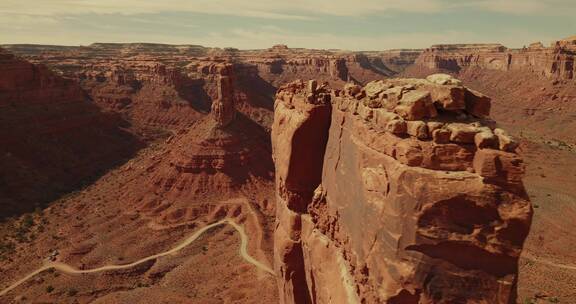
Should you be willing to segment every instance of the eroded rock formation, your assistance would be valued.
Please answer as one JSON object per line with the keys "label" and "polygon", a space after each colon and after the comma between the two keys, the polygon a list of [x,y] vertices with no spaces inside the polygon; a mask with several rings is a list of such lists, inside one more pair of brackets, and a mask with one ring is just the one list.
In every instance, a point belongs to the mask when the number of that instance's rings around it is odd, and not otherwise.
{"label": "eroded rock formation", "polygon": [[574,63],[576,54],[576,38],[573,37],[554,42],[550,47],[545,47],[540,43],[536,43],[527,48],[519,49],[509,49],[499,44],[451,45],[437,45],[425,50],[414,64],[431,69],[443,69],[457,72],[461,69],[469,67],[502,71],[521,71],[532,72],[549,78],[570,80],[575,78],[576,67]]}
{"label": "eroded rock formation", "polygon": [[240,113],[235,110],[235,96],[233,88],[234,68],[229,63],[207,65],[201,69],[211,75],[217,75],[217,98],[213,99],[212,112],[195,122],[190,127],[181,129],[165,141],[166,148],[149,165],[149,175],[141,187],[132,191],[126,199],[140,206],[142,201],[158,202],[167,199],[175,205],[185,205],[200,198],[204,199],[231,196],[241,188],[256,188],[261,184],[270,184],[273,172],[271,157],[269,136],[264,129]]}
{"label": "eroded rock formation", "polygon": [[236,109],[268,130],[272,123],[274,97],[277,87],[300,78],[314,78],[320,81],[326,81],[335,86],[341,86],[348,81],[364,83],[399,73],[407,66],[413,63],[420,50],[403,50],[364,52],[354,52],[335,50],[317,50],[294,48],[281,45],[261,50],[246,50],[207,48],[193,45],[173,45],[142,43],[97,43],[88,46],[76,47],[29,45],[6,45],[6,47],[33,62],[46,64],[66,77],[77,81],[90,99],[102,108],[121,113],[138,132],[153,136],[150,131],[140,129],[167,129],[175,131],[199,119],[211,110],[212,101],[218,98],[217,90],[219,73],[214,67],[224,62],[233,62],[235,72],[234,86],[236,97]]}
{"label": "eroded rock formation", "polygon": [[217,82],[217,90],[218,96],[212,103],[211,109],[212,111],[211,115],[219,127],[224,127],[230,124],[234,118],[236,114],[234,103],[234,95],[231,71],[233,66],[229,65],[223,65],[219,67],[219,74]]}
{"label": "eroded rock formation", "polygon": [[516,142],[489,119],[490,98],[466,88],[448,75],[434,75],[426,79],[397,79],[371,82],[365,86],[348,85],[342,90],[329,91],[315,82],[295,82],[281,88],[277,95],[272,133],[274,160],[276,165],[277,223],[275,234],[275,260],[281,303],[516,303],[517,262],[530,226],[532,209],[522,183],[523,161],[515,152]]}

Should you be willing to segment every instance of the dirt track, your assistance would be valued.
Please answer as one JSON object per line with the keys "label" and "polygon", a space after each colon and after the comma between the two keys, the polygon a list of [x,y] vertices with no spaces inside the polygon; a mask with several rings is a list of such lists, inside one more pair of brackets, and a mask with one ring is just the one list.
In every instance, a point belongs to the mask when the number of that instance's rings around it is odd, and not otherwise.
{"label": "dirt track", "polygon": [[67,264],[55,262],[49,262],[1,291],[0,296],[3,296],[29,279],[42,272],[53,269],[69,274],[86,274],[130,268],[155,259],[176,253],[192,243],[208,230],[214,227],[226,224],[231,225],[240,234],[241,240],[241,244],[239,249],[239,253],[241,257],[258,268],[274,276],[273,270],[268,266],[256,260],[247,252],[248,238],[242,226],[229,219],[225,219],[206,226],[193,233],[192,235],[184,240],[177,246],[167,251],[143,258],[132,263],[121,265],[106,265],[98,268],[82,270],[73,267]]}

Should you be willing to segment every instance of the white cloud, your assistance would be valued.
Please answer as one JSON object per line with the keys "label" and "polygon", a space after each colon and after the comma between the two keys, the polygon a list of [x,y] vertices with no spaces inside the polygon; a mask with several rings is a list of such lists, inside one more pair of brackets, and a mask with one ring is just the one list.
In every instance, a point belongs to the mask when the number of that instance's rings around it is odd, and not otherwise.
{"label": "white cloud", "polygon": [[50,16],[38,15],[40,16],[33,15],[11,14],[4,14],[0,13],[0,25],[5,26],[19,26],[42,25],[53,24],[57,24],[60,22],[55,18]]}
{"label": "white cloud", "polygon": [[0,15],[5,16],[9,14],[50,16],[90,14],[123,14],[128,15],[137,14],[171,12],[185,12],[253,17],[267,19],[310,19],[321,15],[344,16],[359,16],[376,15],[386,11],[397,11],[431,13],[440,12],[465,7],[485,11],[492,11],[516,14],[573,14],[576,4],[576,0],[354,0],[201,0],[0,0]]}
{"label": "white cloud", "polygon": [[284,1],[262,0],[160,0],[40,0],[1,0],[0,5],[0,13],[10,13],[44,15],[62,15],[91,13],[104,14],[130,14],[172,12],[188,12],[244,16],[275,19],[307,19],[311,15],[325,15],[354,16],[374,14],[389,10],[428,12],[436,11],[441,9],[440,0],[363,0],[359,1],[341,0],[296,0]]}
{"label": "white cloud", "polygon": [[[504,29],[496,34],[475,30],[475,34],[457,30],[431,33],[422,32],[435,30],[424,28],[407,34],[391,33],[399,29],[383,29],[381,34],[366,34],[361,31],[355,34],[339,35],[336,28],[331,33],[315,33],[312,27],[309,32],[287,31],[279,27],[282,23],[272,19],[291,19],[294,24],[305,19],[317,19],[321,21],[327,16],[344,16],[356,21],[364,16],[383,16],[382,12],[395,11],[426,13],[450,12],[457,14],[461,9],[531,15],[572,14],[576,9],[576,0],[335,0],[96,0],[0,0],[0,43],[88,44],[96,41],[109,42],[150,42],[202,44],[208,46],[231,46],[245,49],[252,48],[264,48],[277,43],[284,43],[294,47],[356,49],[374,50],[393,48],[420,48],[439,43],[497,42],[516,47],[535,40],[551,39],[555,37],[538,37],[528,29],[521,32],[508,32]],[[167,12],[176,12],[225,15],[218,17],[223,23],[216,29],[198,29],[192,16],[189,22],[182,22],[182,18],[173,20]],[[248,16],[260,18],[267,24],[256,29],[230,22],[226,16]],[[86,18],[85,14],[113,14],[114,24],[91,22]],[[122,22],[149,25],[145,30],[121,27]],[[173,32],[155,31],[167,26],[186,29]],[[140,14],[154,14],[151,18]],[[198,30],[186,32],[193,27]]]}
{"label": "white cloud", "polygon": [[380,50],[400,48],[425,48],[434,44],[453,43],[501,43],[509,47],[520,47],[534,41],[542,41],[546,43],[558,37],[550,36],[544,37],[527,29],[522,31],[502,29],[496,37],[493,33],[484,33],[453,30],[438,32],[385,33],[365,35],[360,34],[340,34],[305,32],[298,32],[284,29],[275,25],[264,25],[257,29],[250,29],[239,26],[226,30],[212,31],[208,30],[202,34],[194,34],[145,32],[128,32],[109,27],[105,25],[76,31],[72,28],[60,29],[55,36],[49,23],[35,30],[25,29],[21,31],[5,28],[0,21],[0,43],[27,43],[73,45],[86,45],[96,42],[146,42],[180,44],[197,44],[212,47],[233,47],[243,49],[257,49],[268,48],[275,44],[286,44],[290,47],[297,47],[323,49],[362,50]]}

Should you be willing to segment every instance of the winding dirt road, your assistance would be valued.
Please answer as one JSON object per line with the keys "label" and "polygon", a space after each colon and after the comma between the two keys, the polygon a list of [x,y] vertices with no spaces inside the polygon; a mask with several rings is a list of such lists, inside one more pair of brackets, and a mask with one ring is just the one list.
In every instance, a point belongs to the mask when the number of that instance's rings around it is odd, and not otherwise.
{"label": "winding dirt road", "polygon": [[82,270],[73,267],[67,264],[55,262],[48,262],[41,267],[11,285],[0,292],[0,296],[3,296],[15,288],[38,274],[50,269],[54,269],[67,274],[85,274],[130,268],[155,259],[176,253],[189,245],[201,236],[206,231],[214,227],[226,224],[231,225],[240,234],[241,240],[239,251],[241,257],[258,268],[274,276],[273,270],[268,266],[260,262],[251,256],[249,254],[247,250],[248,242],[248,238],[242,226],[229,219],[225,219],[206,226],[200,229],[184,240],[177,246],[167,251],[154,255],[143,258],[130,264],[118,265],[106,265],[98,268]]}

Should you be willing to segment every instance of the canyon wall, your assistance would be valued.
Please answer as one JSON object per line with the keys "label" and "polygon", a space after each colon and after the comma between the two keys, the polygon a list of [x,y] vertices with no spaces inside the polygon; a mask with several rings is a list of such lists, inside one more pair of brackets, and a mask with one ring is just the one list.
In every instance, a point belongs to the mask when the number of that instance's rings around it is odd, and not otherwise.
{"label": "canyon wall", "polygon": [[414,64],[431,69],[443,69],[456,72],[465,68],[477,68],[504,71],[521,71],[532,72],[550,78],[565,80],[574,80],[576,73],[576,66],[574,62],[576,55],[576,38],[573,37],[554,42],[550,47],[545,47],[540,43],[535,43],[526,48],[520,49],[508,49],[504,46],[495,44],[463,45],[437,45],[425,50]]}
{"label": "canyon wall", "polygon": [[232,64],[236,77],[234,82],[236,107],[239,111],[267,129],[272,125],[274,96],[279,86],[300,78],[313,78],[330,83],[333,87],[340,87],[349,81],[363,84],[372,80],[395,75],[414,62],[421,50],[400,50],[365,52],[354,52],[335,50],[315,50],[292,48],[282,45],[260,50],[244,50],[209,48],[192,45],[173,45],[142,43],[97,43],[88,46],[76,47],[29,45],[6,45],[5,47],[35,63],[46,64],[67,78],[76,80],[89,98],[102,108],[119,113],[132,124],[132,128],[146,135],[145,129],[177,130],[189,126],[211,110],[211,101],[218,97],[216,89],[218,76],[213,67],[225,62]]}
{"label": "canyon wall", "polygon": [[574,150],[576,146],[576,135],[572,131],[576,123],[573,118],[576,104],[570,101],[576,98],[575,74],[576,38],[572,37],[553,42],[550,47],[544,47],[542,43],[534,43],[523,49],[511,50],[499,45],[439,45],[425,50],[415,62],[401,73],[403,77],[422,77],[439,72],[450,73],[463,81],[467,86],[483,92],[493,98],[493,117],[512,132],[534,141],[560,148]]}
{"label": "canyon wall", "polygon": [[125,130],[128,124],[115,115],[103,113],[97,106],[85,100],[83,92],[74,81],[60,77],[44,66],[32,64],[0,49],[0,140],[0,196],[1,216],[11,215],[22,211],[29,211],[71,190],[88,182],[109,168],[119,164],[132,155],[143,145],[138,138]]}
{"label": "canyon wall", "polygon": [[299,81],[281,87],[276,97],[274,123],[272,129],[273,157],[276,165],[277,225],[275,232],[275,262],[281,303],[516,303],[518,260],[531,223],[532,209],[522,183],[523,161],[515,152],[517,143],[489,119],[490,99],[478,92],[463,87],[459,81],[447,75],[433,75],[426,80],[400,79],[369,82],[365,87],[349,84],[342,90],[330,90],[314,81],[306,83]]}

